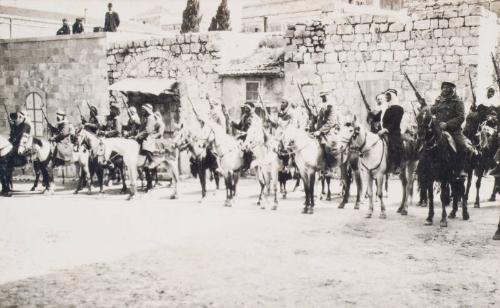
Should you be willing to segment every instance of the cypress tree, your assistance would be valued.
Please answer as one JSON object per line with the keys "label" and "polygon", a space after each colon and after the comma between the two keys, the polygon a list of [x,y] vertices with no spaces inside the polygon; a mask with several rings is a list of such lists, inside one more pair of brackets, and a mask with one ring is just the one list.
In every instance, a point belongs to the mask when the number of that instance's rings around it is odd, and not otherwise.
{"label": "cypress tree", "polygon": [[192,32],[199,32],[199,25],[202,17],[198,17],[200,5],[198,0],[187,0],[187,5],[184,11],[183,12],[183,21],[181,27],[181,33]]}
{"label": "cypress tree", "polygon": [[228,8],[227,1],[228,0],[222,0],[217,10],[216,15],[217,16],[213,17],[209,28],[209,31],[226,31],[230,30],[230,12]]}

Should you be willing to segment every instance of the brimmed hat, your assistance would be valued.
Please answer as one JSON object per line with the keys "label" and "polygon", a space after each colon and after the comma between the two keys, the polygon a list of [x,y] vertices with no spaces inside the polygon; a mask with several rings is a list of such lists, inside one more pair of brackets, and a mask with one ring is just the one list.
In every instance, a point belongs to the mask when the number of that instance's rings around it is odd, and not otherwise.
{"label": "brimmed hat", "polygon": [[25,118],[27,114],[26,111],[27,110],[22,109],[17,111],[18,116],[21,116]]}
{"label": "brimmed hat", "polygon": [[57,116],[66,117],[66,112],[62,110],[58,110],[56,113]]}
{"label": "brimmed hat", "polygon": [[151,104],[144,104],[143,106],[142,104],[142,109],[146,111],[150,114],[153,114],[153,108]]}
{"label": "brimmed hat", "polygon": [[444,81],[443,83],[442,81],[441,88],[443,88],[443,86],[449,86],[453,88],[454,90],[456,87],[456,85],[454,83],[446,81]]}
{"label": "brimmed hat", "polygon": [[389,89],[384,92],[386,93],[391,93],[395,95],[398,95],[398,93],[396,89]]}
{"label": "brimmed hat", "polygon": [[319,96],[322,97],[329,95],[331,91],[329,90],[323,89],[325,90],[320,91]]}

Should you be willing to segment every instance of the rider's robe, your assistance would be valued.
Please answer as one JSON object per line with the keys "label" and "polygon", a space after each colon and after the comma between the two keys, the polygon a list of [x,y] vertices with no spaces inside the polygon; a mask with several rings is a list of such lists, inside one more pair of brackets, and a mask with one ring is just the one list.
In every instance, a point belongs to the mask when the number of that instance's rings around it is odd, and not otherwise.
{"label": "rider's robe", "polygon": [[82,118],[82,123],[85,129],[92,133],[96,134],[97,132],[100,128],[100,124],[96,116],[91,116],[88,121],[87,121]]}
{"label": "rider's robe", "polygon": [[106,124],[103,128],[104,137],[109,138],[116,138],[121,136],[122,134],[122,125],[121,120],[119,115],[114,116],[112,115],[108,115],[106,119]]}
{"label": "rider's robe", "polygon": [[399,105],[391,105],[385,110],[382,120],[382,127],[388,131],[388,139],[389,161],[395,166],[400,166],[402,160],[403,152],[403,147],[401,135],[401,124],[404,114],[404,109]]}
{"label": "rider's robe", "polygon": [[28,122],[24,121],[22,123],[18,124],[14,124],[11,128],[10,136],[9,138],[9,142],[16,148],[18,147],[22,138],[24,134],[30,134],[31,132],[31,126]]}
{"label": "rider's robe", "polygon": [[56,144],[55,157],[64,161],[71,161],[73,158],[73,147],[71,142],[70,137],[74,132],[74,126],[64,120],[63,122],[58,123],[56,127],[49,125],[50,132],[54,136],[51,138]]}
{"label": "rider's robe", "polygon": [[155,132],[155,127],[156,121],[153,113],[146,118],[139,134],[141,139],[143,139],[142,145],[142,149],[145,151],[150,151],[148,152],[154,153],[156,149],[155,139],[153,135]]}

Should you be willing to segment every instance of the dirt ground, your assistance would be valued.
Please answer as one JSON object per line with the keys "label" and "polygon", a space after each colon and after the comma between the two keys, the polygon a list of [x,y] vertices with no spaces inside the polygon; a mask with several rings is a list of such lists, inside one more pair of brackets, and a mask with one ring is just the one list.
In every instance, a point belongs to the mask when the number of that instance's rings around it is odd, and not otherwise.
{"label": "dirt ground", "polygon": [[[0,200],[0,307],[490,307],[498,307],[500,303],[500,242],[491,240],[499,218],[500,203],[483,202],[481,209],[470,209],[471,221],[450,220],[447,228],[439,228],[440,207],[436,209],[435,226],[423,226],[427,209],[412,206],[407,217],[396,214],[400,189],[398,181],[391,181],[388,203],[388,219],[378,219],[379,206],[371,220],[365,219],[366,204],[354,211],[352,202],[344,210],[337,209],[338,196],[331,202],[319,201],[314,215],[300,214],[304,194],[299,191],[290,194],[288,199],[281,200],[278,211],[262,210],[255,205],[257,185],[253,179],[241,181],[238,200],[232,208],[223,207],[224,191],[213,194],[213,183],[209,184],[209,198],[204,204],[198,204],[200,186],[194,179],[182,182],[179,200],[169,200],[170,189],[162,188],[128,203],[122,195],[72,195],[70,190],[61,191],[52,196],[25,193]],[[492,187],[492,179],[485,179],[482,200],[488,197]],[[18,184],[15,189],[27,191],[28,184]],[[338,192],[338,182],[332,185]]]}

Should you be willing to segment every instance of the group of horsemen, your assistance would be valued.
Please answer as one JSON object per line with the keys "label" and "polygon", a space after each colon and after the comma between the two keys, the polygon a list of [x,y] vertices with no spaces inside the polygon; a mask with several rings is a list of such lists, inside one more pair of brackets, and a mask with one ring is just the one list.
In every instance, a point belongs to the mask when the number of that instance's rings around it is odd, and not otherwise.
{"label": "group of horsemen", "polygon": [[[317,112],[313,116],[314,120],[309,121],[302,106],[292,103],[286,99],[282,99],[277,118],[271,118],[265,110],[262,116],[257,115],[255,103],[247,102],[243,105],[239,123],[230,120],[224,105],[216,102],[212,103],[209,99],[210,107],[209,114],[212,120],[221,125],[229,132],[230,128],[241,132],[238,138],[243,139],[253,120],[257,119],[270,129],[280,126],[292,125],[308,131],[320,140],[328,166],[331,157],[329,145],[338,123],[332,103],[328,98],[329,91],[320,92],[321,102]],[[431,107],[431,111],[441,129],[449,133],[456,144],[458,170],[463,170],[457,176],[464,177],[465,156],[470,143],[469,138],[473,143],[480,124],[486,123],[499,131],[500,121],[497,121],[497,116],[500,112],[500,101],[493,86],[487,89],[486,100],[471,108],[464,131],[462,125],[466,119],[463,101],[457,96],[455,83],[442,82],[441,93]],[[107,138],[118,137],[135,138],[141,142],[143,153],[150,161],[155,150],[154,139],[163,138],[165,127],[161,114],[153,109],[151,104],[142,105],[142,120],[135,107],[126,108],[129,118],[127,125],[122,125],[120,105],[116,102],[111,102],[105,124],[101,124],[98,119],[98,108],[89,105],[89,118],[80,117],[85,129],[99,136]],[[401,165],[403,154],[403,140],[406,132],[410,131],[410,115],[399,103],[397,90],[389,89],[376,96],[376,106],[369,111],[367,119],[370,130],[382,137],[387,136],[389,160],[389,171],[397,173]],[[10,115],[11,131],[9,140],[14,148],[18,147],[24,134],[30,134],[31,127],[25,111],[19,111]],[[52,136],[50,140],[59,145],[70,144],[69,139],[73,130],[64,111],[57,111],[56,116],[57,122],[55,126],[49,124],[49,130]],[[55,159],[68,160],[64,155],[72,155],[69,150],[65,153],[64,146],[56,147]],[[490,174],[500,177],[500,148],[495,155],[496,165]],[[244,169],[248,169],[252,158],[251,154],[246,156]],[[419,99],[420,106],[425,107],[426,103],[423,99]],[[500,136],[496,135],[496,145],[500,144]],[[17,158],[21,160],[26,160],[25,156]]]}
{"label": "group of horsemen", "polygon": [[[155,140],[163,138],[165,130],[165,124],[159,111],[154,111],[151,104],[146,104],[142,105],[142,121],[135,107],[127,107],[128,119],[128,123],[123,126],[121,115],[121,110],[118,102],[111,102],[109,108],[109,113],[105,118],[105,123],[101,123],[98,118],[98,109],[94,106],[89,105],[89,116],[87,120],[82,114],[81,119],[83,129],[95,134],[100,137],[109,138],[123,137],[128,138],[134,138],[140,141],[142,145],[142,153],[151,161],[156,150],[155,145]],[[49,140],[56,144],[55,151],[53,158],[55,165],[58,160],[63,162],[72,160],[72,153],[73,149],[71,137],[75,130],[64,111],[60,110],[56,112],[56,125],[48,123],[48,127],[51,137]],[[20,165],[24,165],[28,159],[25,156],[19,155],[17,149],[20,145],[23,136],[31,134],[31,124],[25,110],[21,110],[10,114],[9,120],[11,129],[9,141],[12,145],[17,156],[16,158]]]}
{"label": "group of horsemen", "polygon": [[[500,121],[497,121],[497,116],[500,112],[500,100],[493,86],[488,87],[486,93],[486,99],[472,106],[466,119],[463,100],[456,94],[456,85],[450,82],[443,82],[441,86],[441,92],[430,109],[433,116],[441,129],[446,132],[452,137],[456,147],[457,157],[457,177],[464,178],[468,175],[464,172],[467,153],[474,150],[473,145],[479,144],[477,135],[481,124],[486,124],[497,131],[495,144],[497,148],[493,170],[489,173],[494,176],[500,176],[500,134]],[[388,145],[388,172],[399,173],[404,155],[403,139],[417,134],[411,117],[416,117],[416,113],[405,112],[399,101],[397,89],[389,89],[376,96],[375,108],[370,108],[367,118],[370,131],[377,134],[382,138],[386,138]],[[280,109],[278,113],[278,120],[274,120],[264,113],[263,121],[271,127],[284,126],[291,124],[299,128],[307,130],[320,140],[327,166],[332,164],[332,140],[338,126],[338,118],[334,111],[333,105],[328,98],[329,91],[322,91],[320,95],[321,103],[316,114],[308,108],[309,113],[314,113],[307,118],[306,111],[302,106],[291,103],[286,99],[282,99]],[[242,109],[241,121],[231,125],[238,130],[247,131],[253,118],[258,117],[253,103],[247,102]],[[419,98],[420,108],[427,107],[425,99]],[[465,128],[461,129],[464,122],[466,122]],[[252,159],[247,159],[247,168],[248,162]]]}

